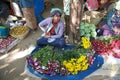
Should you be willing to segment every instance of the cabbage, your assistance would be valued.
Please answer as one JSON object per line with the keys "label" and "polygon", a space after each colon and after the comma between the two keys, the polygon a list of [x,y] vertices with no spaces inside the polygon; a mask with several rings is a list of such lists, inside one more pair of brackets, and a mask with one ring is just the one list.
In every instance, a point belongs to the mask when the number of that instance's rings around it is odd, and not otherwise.
{"label": "cabbage", "polygon": [[81,24],[80,29],[84,29],[84,25],[82,25]]}
{"label": "cabbage", "polygon": [[91,35],[92,37],[96,37],[97,33],[95,32],[91,32]]}
{"label": "cabbage", "polygon": [[82,36],[86,34],[85,33],[82,29],[80,32],[81,37]]}
{"label": "cabbage", "polygon": [[96,28],[94,24],[82,23],[80,25],[80,35],[83,36],[87,37],[88,38],[92,37],[96,37]]}

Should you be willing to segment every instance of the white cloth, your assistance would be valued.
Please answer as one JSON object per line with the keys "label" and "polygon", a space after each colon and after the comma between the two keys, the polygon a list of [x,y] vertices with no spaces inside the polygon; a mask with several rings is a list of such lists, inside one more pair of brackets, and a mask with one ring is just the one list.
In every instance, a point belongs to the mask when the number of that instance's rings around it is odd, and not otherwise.
{"label": "white cloth", "polygon": [[70,15],[70,4],[71,0],[63,0],[64,8],[64,14],[66,15]]}

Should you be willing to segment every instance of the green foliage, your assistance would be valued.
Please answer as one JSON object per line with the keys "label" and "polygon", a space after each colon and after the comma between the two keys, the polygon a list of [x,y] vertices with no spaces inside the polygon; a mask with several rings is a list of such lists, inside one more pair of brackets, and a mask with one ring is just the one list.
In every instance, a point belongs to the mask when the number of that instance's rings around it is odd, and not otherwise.
{"label": "green foliage", "polygon": [[86,49],[81,46],[81,43],[78,43],[75,48],[75,50],[79,51],[81,54],[86,55],[88,53],[92,53],[93,55],[93,51],[89,48]]}
{"label": "green foliage", "polygon": [[51,58],[53,54],[52,51],[53,53],[52,48],[53,47],[47,46],[42,48],[41,48],[32,55],[33,60],[34,59],[37,58],[37,60],[41,61],[43,66],[46,66],[48,62]]}
{"label": "green foliage", "polygon": [[120,40],[120,37],[118,36],[113,36],[109,35],[111,36],[103,36],[96,38],[102,41],[107,44],[109,44],[111,40],[115,39]]}
{"label": "green foliage", "polygon": [[72,58],[79,58],[80,54],[77,50],[74,49],[70,50],[64,51],[66,52],[62,55],[64,55],[63,58],[65,60],[70,60]]}
{"label": "green foliage", "polygon": [[82,55],[86,55],[86,53],[91,53],[93,52],[89,49],[84,49],[81,45],[80,47],[80,42],[79,44],[74,47],[76,48],[72,48],[74,49],[64,51],[64,53],[61,53],[57,51],[54,51],[52,46],[48,46],[41,48],[37,51],[33,53],[32,58],[35,59],[37,58],[38,61],[41,61],[42,65],[43,66],[47,66],[47,65],[50,60],[57,61],[58,61],[61,65],[63,61],[66,60],[70,60],[72,58],[79,58],[81,54]]}
{"label": "green foliage", "polygon": [[53,47],[51,46],[47,46],[42,48],[41,48],[32,55],[33,60],[34,59],[37,58],[37,60],[41,61],[43,66],[46,66],[49,61],[52,60],[53,60],[61,62],[62,60],[63,55],[61,53],[54,51],[53,52]]}

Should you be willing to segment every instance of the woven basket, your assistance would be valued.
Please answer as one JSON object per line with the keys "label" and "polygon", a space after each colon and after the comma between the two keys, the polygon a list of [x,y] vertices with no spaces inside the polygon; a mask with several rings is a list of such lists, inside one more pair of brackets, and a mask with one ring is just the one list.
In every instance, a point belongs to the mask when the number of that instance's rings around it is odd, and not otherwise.
{"label": "woven basket", "polygon": [[[10,35],[18,39],[22,39],[21,40],[25,38],[29,32],[29,28],[28,28],[24,26],[27,30],[26,31],[24,34],[18,34],[20,35],[12,34],[12,32],[15,27],[14,28],[10,30]],[[17,27],[19,27],[18,25]]]}

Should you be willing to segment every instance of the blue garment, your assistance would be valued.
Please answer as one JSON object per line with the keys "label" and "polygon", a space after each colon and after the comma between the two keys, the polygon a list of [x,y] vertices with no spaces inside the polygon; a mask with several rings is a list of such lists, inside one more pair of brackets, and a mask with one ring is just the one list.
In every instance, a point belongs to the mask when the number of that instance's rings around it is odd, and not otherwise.
{"label": "blue garment", "polygon": [[44,10],[44,0],[34,0],[34,10],[37,22],[37,23],[41,22],[44,18],[41,16],[43,15],[41,15]]}
{"label": "blue garment", "polygon": [[41,22],[44,18],[41,16],[43,15],[41,15],[44,10],[44,0],[20,0],[20,7],[23,8],[34,8],[34,12],[36,17],[37,23]]}
{"label": "blue garment", "polygon": [[23,8],[32,8],[34,5],[34,0],[20,0],[20,7]]}
{"label": "blue garment", "polygon": [[118,11],[114,8],[109,11],[108,12],[106,18],[99,24],[102,26],[106,24],[107,24],[112,31],[113,28],[112,21],[112,17],[114,14],[115,13]]}
{"label": "blue garment", "polygon": [[119,14],[116,12],[115,12],[112,17],[112,22],[119,23],[120,21],[120,14]]}
{"label": "blue garment", "polygon": [[55,46],[55,47],[62,48],[66,45],[65,40],[62,36],[62,38],[57,38],[52,42],[48,42],[48,38],[46,38],[42,36],[43,37],[40,37],[37,41],[37,46],[44,46],[48,45]]}

